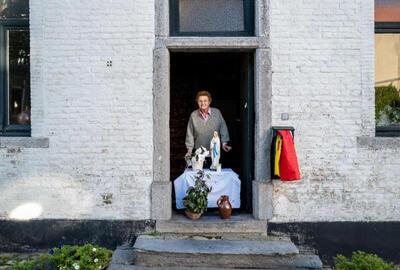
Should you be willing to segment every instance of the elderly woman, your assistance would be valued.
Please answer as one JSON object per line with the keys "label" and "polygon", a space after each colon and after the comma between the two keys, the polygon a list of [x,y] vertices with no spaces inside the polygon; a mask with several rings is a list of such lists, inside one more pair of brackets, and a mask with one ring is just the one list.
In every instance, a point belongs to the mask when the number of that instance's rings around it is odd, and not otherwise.
{"label": "elderly woman", "polygon": [[202,146],[209,149],[211,139],[213,138],[214,131],[216,131],[220,134],[220,138],[222,143],[222,148],[225,152],[229,152],[232,149],[227,144],[229,140],[229,132],[225,121],[220,111],[216,108],[210,107],[211,101],[212,101],[211,94],[207,91],[199,91],[196,96],[196,101],[198,105],[199,109],[192,112],[187,127],[186,138],[185,142],[187,150],[186,156],[191,155],[193,150],[195,150]]}

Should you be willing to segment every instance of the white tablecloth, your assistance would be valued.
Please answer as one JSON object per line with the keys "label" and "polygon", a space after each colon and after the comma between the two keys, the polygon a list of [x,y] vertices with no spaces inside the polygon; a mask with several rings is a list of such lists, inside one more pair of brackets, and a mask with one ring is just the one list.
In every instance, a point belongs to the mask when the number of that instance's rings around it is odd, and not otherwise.
{"label": "white tablecloth", "polygon": [[[206,177],[206,184],[210,187],[212,187],[212,189],[208,196],[208,208],[218,207],[216,203],[221,195],[228,195],[231,204],[233,208],[240,208],[240,195],[241,183],[239,178],[237,174],[231,169],[223,169],[219,173],[215,171],[205,170],[204,171],[211,176],[208,180]],[[186,190],[191,186],[195,186],[195,178],[196,172],[191,170],[192,169],[188,169],[174,181],[175,192],[176,196],[176,205],[177,209],[184,209],[185,207],[182,200],[186,195]]]}

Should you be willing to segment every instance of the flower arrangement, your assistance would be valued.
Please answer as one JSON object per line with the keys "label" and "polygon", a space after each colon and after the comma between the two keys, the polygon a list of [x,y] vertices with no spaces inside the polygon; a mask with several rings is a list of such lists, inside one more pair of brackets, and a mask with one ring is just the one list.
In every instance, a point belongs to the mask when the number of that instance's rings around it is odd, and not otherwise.
{"label": "flower arrangement", "polygon": [[185,158],[188,166],[192,166],[193,170],[202,170],[204,161],[207,156],[209,156],[209,151],[204,147],[202,146],[196,150],[195,153],[190,156],[188,156]]}
{"label": "flower arrangement", "polygon": [[190,187],[187,191],[187,195],[183,199],[183,203],[186,208],[186,213],[189,218],[193,219],[197,219],[207,210],[208,200],[208,195],[211,191],[211,187],[208,187],[206,183],[205,178],[209,178],[211,177],[202,170],[199,170],[195,177],[196,179],[194,187]]}
{"label": "flower arrangement", "polygon": [[12,270],[88,270],[101,270],[106,269],[109,264],[111,259],[112,251],[105,248],[89,244],[81,246],[76,246],[64,245],[50,250],[48,254],[44,254],[37,258],[32,260],[18,262],[12,266]]}

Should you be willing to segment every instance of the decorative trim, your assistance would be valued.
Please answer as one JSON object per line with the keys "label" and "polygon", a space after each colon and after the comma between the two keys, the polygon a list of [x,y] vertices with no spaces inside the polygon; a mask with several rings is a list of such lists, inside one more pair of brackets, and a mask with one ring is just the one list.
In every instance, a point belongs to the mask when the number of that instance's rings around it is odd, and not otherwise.
{"label": "decorative trim", "polygon": [[225,49],[223,50],[229,49],[252,50],[256,49],[260,46],[258,38],[254,37],[249,37],[245,38],[241,37],[172,37],[165,40],[165,46],[172,51],[194,49]]}

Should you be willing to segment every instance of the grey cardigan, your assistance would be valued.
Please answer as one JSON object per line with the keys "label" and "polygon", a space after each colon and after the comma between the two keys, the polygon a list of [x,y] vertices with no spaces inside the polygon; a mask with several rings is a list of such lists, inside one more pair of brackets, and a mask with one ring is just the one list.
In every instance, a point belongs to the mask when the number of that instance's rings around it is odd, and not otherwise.
{"label": "grey cardigan", "polygon": [[225,143],[229,141],[229,134],[227,126],[225,121],[220,111],[216,108],[210,107],[211,113],[206,121],[204,120],[200,114],[199,110],[196,110],[191,113],[187,128],[185,144],[186,144],[186,148],[190,150],[193,149],[195,150],[201,146],[206,147],[204,148],[209,149],[211,139],[212,139],[214,130],[220,134],[221,143]]}

